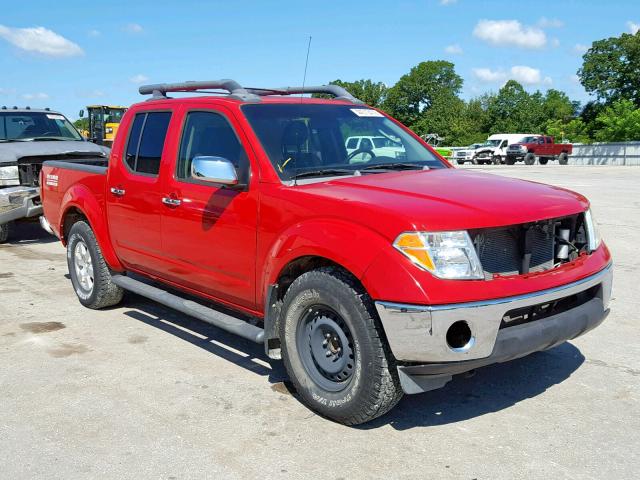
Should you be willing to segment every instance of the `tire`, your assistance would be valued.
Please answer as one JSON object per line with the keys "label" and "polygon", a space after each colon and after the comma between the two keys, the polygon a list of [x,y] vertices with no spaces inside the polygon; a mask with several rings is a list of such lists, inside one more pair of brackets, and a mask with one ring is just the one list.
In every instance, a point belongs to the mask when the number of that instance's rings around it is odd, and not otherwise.
{"label": "tire", "polygon": [[282,356],[287,371],[303,402],[311,409],[323,416],[347,425],[361,424],[383,415],[396,405],[403,394],[399,381],[394,358],[389,349],[371,299],[357,282],[338,268],[327,267],[304,273],[293,282],[284,296],[280,329]]}
{"label": "tire", "polygon": [[8,240],[11,233],[12,228],[12,224],[10,221],[9,223],[3,224],[0,225],[0,244],[6,243]]}
{"label": "tire", "polygon": [[498,155],[496,155],[492,157],[492,161],[490,163],[494,164],[495,165],[499,165],[503,163],[503,161],[502,156]]}
{"label": "tire", "polygon": [[506,159],[505,163],[508,165],[514,165],[516,162],[516,158],[514,157],[507,156]]}
{"label": "tire", "polygon": [[539,163],[542,165],[546,165],[548,163],[549,159],[545,157],[546,158],[539,158]]}
{"label": "tire", "polygon": [[524,163],[527,165],[533,165],[535,164],[536,156],[532,153],[527,153],[524,158]]}
{"label": "tire", "polygon": [[479,162],[477,157],[473,157],[471,160],[471,165],[479,165],[477,164],[481,162]]}
{"label": "tire", "polygon": [[87,223],[83,221],[77,221],[70,229],[67,245],[67,261],[72,284],[81,304],[92,309],[99,309],[116,305],[122,300],[123,290],[112,282],[111,273],[103,257],[93,232]]}
{"label": "tire", "polygon": [[562,152],[558,157],[559,164],[562,165],[567,165],[568,163],[568,155],[566,152]]}

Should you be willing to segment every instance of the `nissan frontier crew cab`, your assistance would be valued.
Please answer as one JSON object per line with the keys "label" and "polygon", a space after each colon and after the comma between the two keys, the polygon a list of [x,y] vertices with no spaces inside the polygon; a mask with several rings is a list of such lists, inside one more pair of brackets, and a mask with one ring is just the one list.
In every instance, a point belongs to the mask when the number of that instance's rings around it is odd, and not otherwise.
{"label": "nissan frontier crew cab", "polygon": [[[556,346],[598,326],[608,314],[612,277],[611,255],[600,238],[586,198],[566,189],[453,168],[418,136],[382,112],[367,106],[338,86],[291,88],[244,88],[232,80],[143,86],[140,91],[153,97],[128,109],[114,142],[108,166],[58,161],[45,162],[41,175],[41,193],[47,224],[66,246],[70,278],[81,304],[96,309],[117,305],[126,289],[263,345],[269,358],[282,359],[302,402],[323,416],[350,425],[364,423],[389,411],[405,393],[418,393],[442,387],[456,374]],[[366,146],[349,150],[347,138],[385,138],[403,152],[389,155]],[[167,93],[220,90],[221,95],[169,98]],[[334,98],[290,97],[302,93],[323,93]]]}

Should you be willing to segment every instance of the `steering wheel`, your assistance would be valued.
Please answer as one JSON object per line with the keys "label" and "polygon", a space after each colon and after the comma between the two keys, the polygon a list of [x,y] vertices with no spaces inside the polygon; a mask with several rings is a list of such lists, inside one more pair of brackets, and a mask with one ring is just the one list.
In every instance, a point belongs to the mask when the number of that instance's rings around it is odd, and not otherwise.
{"label": "steering wheel", "polygon": [[376,157],[372,150],[365,149],[361,148],[355,150],[349,154],[348,153],[347,159],[349,162],[357,155],[362,153],[369,154],[372,158],[368,161],[373,161]]}

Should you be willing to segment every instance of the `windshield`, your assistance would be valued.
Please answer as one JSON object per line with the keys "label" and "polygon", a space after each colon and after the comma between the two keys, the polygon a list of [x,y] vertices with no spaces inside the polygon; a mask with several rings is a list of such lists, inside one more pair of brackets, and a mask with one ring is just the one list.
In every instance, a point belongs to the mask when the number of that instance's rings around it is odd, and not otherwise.
{"label": "windshield", "polygon": [[120,123],[124,114],[125,110],[123,109],[105,108],[104,119],[105,123]]}
{"label": "windshield", "polygon": [[528,136],[523,138],[517,143],[538,143],[540,137],[536,136]]}
{"label": "windshield", "polygon": [[391,169],[395,166],[406,168],[446,168],[443,163],[421,143],[388,118],[373,109],[351,105],[302,104],[249,104],[241,107],[281,179],[288,180],[305,173],[321,172],[325,175],[347,175],[361,169],[374,170],[379,164],[381,169]]}
{"label": "windshield", "polygon": [[36,139],[69,140],[82,141],[82,138],[70,122],[62,114],[43,112],[0,112],[0,141],[26,141]]}

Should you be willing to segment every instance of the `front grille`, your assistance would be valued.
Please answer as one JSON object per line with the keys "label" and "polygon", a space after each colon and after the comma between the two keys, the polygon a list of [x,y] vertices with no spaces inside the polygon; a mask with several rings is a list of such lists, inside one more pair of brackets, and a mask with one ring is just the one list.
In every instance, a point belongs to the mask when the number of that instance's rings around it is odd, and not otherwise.
{"label": "front grille", "polygon": [[[531,223],[497,228],[479,229],[470,232],[478,256],[483,268],[486,279],[490,279],[497,275],[507,276],[545,271],[577,258],[579,252],[586,247],[582,214],[558,219],[553,219]],[[569,237],[571,248],[569,258],[557,258],[558,247],[562,241],[557,236],[559,229],[569,229],[571,233]]]}

